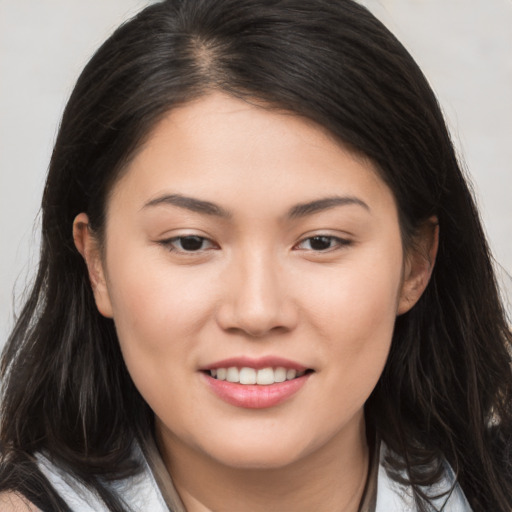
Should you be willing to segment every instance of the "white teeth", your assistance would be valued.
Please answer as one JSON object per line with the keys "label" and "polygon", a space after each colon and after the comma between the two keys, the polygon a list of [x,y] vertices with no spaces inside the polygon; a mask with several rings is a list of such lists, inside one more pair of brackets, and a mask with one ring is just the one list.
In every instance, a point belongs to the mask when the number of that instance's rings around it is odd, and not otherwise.
{"label": "white teeth", "polygon": [[239,382],[242,384],[256,384],[257,381],[256,370],[252,368],[244,367],[240,369],[239,374]]}
{"label": "white teeth", "polygon": [[232,383],[238,383],[246,385],[270,385],[276,383],[281,383],[287,380],[292,380],[305,374],[305,370],[298,371],[294,369],[287,369],[283,367],[256,369],[248,367],[236,368],[238,367],[231,367],[227,368],[218,368],[209,370],[210,376],[219,380],[225,380]]}
{"label": "white teeth", "polygon": [[284,382],[286,379],[287,371],[284,367],[279,367],[274,370],[274,378],[275,382]]}
{"label": "white teeth", "polygon": [[238,368],[234,367],[230,367],[227,369],[226,380],[229,382],[235,383],[239,382],[239,372]]}
{"label": "white teeth", "polygon": [[288,369],[286,374],[286,378],[287,380],[291,380],[295,378],[297,373],[298,372],[294,369]]}
{"label": "white teeth", "polygon": [[275,381],[274,370],[271,368],[266,368],[262,369],[258,369],[257,376],[256,380],[257,384],[262,385],[269,385],[274,383]]}

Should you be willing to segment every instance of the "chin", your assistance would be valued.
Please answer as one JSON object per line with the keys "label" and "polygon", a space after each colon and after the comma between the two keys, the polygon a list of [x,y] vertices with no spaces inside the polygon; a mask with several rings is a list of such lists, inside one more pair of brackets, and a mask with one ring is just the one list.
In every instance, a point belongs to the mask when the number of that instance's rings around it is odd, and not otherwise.
{"label": "chin", "polygon": [[235,440],[231,439],[216,443],[210,450],[205,447],[211,458],[223,465],[234,468],[251,470],[266,469],[266,470],[283,468],[291,465],[300,460],[315,449],[304,444],[304,438],[300,439],[287,437],[286,439],[278,438],[272,435],[266,435],[257,439],[251,438],[239,439]]}
{"label": "chin", "polygon": [[252,450],[223,455],[221,459],[217,459],[218,462],[226,466],[240,470],[278,470],[291,465],[300,459],[300,455],[295,451],[293,453],[277,451],[275,449],[267,452],[260,450]]}

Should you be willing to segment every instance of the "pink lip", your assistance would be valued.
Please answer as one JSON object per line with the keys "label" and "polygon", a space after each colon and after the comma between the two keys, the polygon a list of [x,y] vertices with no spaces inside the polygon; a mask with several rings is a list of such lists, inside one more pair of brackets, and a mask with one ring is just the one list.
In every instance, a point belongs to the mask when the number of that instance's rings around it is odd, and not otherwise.
{"label": "pink lip", "polygon": [[309,372],[300,377],[280,383],[268,385],[247,385],[220,380],[211,377],[208,372],[212,369],[236,367],[240,368],[247,367],[257,369],[282,367],[288,369],[294,369],[299,372],[309,369],[298,363],[281,357],[269,356],[258,358],[251,358],[242,356],[217,361],[200,368],[207,384],[214,393],[225,402],[238,407],[257,409],[269,408],[277,405],[289,399],[305,385],[311,374]]}
{"label": "pink lip", "polygon": [[304,386],[312,373],[307,373],[300,377],[285,382],[268,385],[247,385],[220,380],[213,378],[206,373],[203,373],[206,382],[215,394],[220,398],[226,402],[237,407],[256,409],[260,409],[269,408],[278,405],[290,398]]}
{"label": "pink lip", "polygon": [[268,356],[256,359],[242,356],[243,357],[238,357],[221,360],[200,368],[202,370],[209,370],[213,369],[235,367],[239,368],[246,367],[257,369],[267,368],[272,367],[272,368],[283,367],[287,369],[294,369],[298,371],[304,371],[308,368],[293,361],[284,358],[273,356]]}

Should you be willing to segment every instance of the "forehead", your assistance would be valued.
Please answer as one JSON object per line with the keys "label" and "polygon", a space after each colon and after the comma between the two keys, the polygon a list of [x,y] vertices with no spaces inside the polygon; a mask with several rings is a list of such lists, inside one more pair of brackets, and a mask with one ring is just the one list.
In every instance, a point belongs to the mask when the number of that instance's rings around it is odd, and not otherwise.
{"label": "forehead", "polygon": [[157,124],[114,188],[113,197],[129,194],[138,206],[164,193],[176,193],[229,203],[237,202],[244,206],[263,207],[271,201],[285,204],[304,201],[304,195],[324,197],[336,194],[363,194],[376,201],[379,195],[390,196],[391,192],[380,177],[370,161],[345,147],[324,129],[311,121],[291,113],[267,108],[218,93],[213,93],[171,111]]}

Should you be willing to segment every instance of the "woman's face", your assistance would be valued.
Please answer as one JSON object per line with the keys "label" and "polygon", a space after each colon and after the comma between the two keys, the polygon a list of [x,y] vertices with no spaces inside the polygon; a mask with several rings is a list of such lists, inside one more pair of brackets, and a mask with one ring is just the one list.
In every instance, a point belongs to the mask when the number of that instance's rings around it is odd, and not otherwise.
{"label": "woman's face", "polygon": [[235,467],[280,467],[348,439],[358,439],[364,425],[363,406],[382,373],[390,346],[395,318],[414,303],[414,265],[405,264],[397,213],[392,193],[370,163],[347,150],[312,123],[291,114],[263,109],[220,94],[213,94],[172,111],[155,129],[112,192],[107,212],[105,253],[100,258],[91,239],[82,234],[98,307],[103,314],[114,318],[122,352],[133,381],[156,415],[159,438],[171,450],[190,449],[201,456]]}

